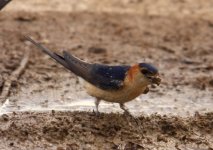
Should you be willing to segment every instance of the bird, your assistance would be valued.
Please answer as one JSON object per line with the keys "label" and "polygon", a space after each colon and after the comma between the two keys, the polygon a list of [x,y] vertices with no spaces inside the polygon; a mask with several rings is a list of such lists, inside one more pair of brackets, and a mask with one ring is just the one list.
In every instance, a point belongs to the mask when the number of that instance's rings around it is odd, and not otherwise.
{"label": "bird", "polygon": [[98,116],[99,112],[99,105],[102,100],[107,102],[118,103],[120,107],[126,114],[130,114],[129,110],[126,108],[125,103],[133,100],[137,97],[142,94],[146,94],[150,91],[148,86],[153,84],[160,85],[161,80],[158,69],[154,65],[147,63],[141,62],[143,63],[139,63],[132,65],[108,65],[96,63],[89,63],[82,60],[67,52],[68,51],[63,51],[63,55],[58,54],[45,47],[28,36],[25,36],[25,38],[41,50],[67,69],[72,72],[76,75],[84,79],[85,83],[85,89],[89,95],[95,98],[95,105],[96,111],[95,111]]}

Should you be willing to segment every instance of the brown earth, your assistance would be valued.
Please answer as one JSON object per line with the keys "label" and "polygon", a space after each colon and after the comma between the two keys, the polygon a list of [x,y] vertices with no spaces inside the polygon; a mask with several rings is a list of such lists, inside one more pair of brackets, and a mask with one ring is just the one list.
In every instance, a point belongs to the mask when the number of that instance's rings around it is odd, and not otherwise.
{"label": "brown earth", "polygon": [[67,150],[74,149],[191,149],[202,150],[204,149],[211,150],[213,141],[212,136],[213,132],[212,127],[213,114],[209,113],[204,115],[199,115],[198,113],[193,117],[187,118],[162,116],[154,114],[148,117],[141,116],[137,118],[137,123],[131,119],[127,119],[124,115],[114,114],[102,114],[98,119],[93,113],[83,112],[65,112],[54,111],[47,113],[32,113],[28,112],[24,113],[14,113],[9,116],[4,114],[1,118],[1,131],[0,135],[1,137],[0,148],[3,149],[55,149],[60,150],[67,149]]}
{"label": "brown earth", "polygon": [[[0,119],[0,149],[90,149],[185,149],[208,150],[213,149],[213,93],[213,19],[210,12],[213,8],[211,1],[201,2],[191,5],[191,1],[175,1],[174,11],[170,6],[167,12],[164,4],[159,2],[155,5],[144,0],[148,13],[133,11],[134,6],[138,11],[143,2],[134,0],[117,7],[120,9],[109,7],[114,5],[107,5],[109,9],[101,11],[102,6],[97,10],[90,6],[84,11],[78,11],[55,11],[51,9],[43,10],[45,5],[33,7],[33,2],[25,6],[25,11],[18,9],[13,10],[12,3],[0,15],[0,92],[14,70],[18,67],[26,52],[30,50],[30,59],[19,79],[12,82],[8,97],[10,104]],[[54,109],[56,104],[67,104],[77,99],[82,99],[87,96],[84,92],[82,85],[76,77],[65,70],[35,48],[24,39],[23,35],[29,35],[59,53],[63,48],[80,58],[92,62],[111,64],[131,64],[142,61],[151,62],[159,68],[162,80],[160,87],[152,87],[146,101],[136,101],[136,104],[129,104],[133,113],[138,115],[136,121],[119,113],[111,113],[111,107],[117,110],[116,106],[103,106],[104,113],[98,118],[90,112],[84,111],[68,111],[70,107],[64,111],[41,111]],[[42,110],[34,111],[36,106],[41,106]],[[168,0],[168,6],[173,4]],[[4,102],[5,98],[0,100]]]}

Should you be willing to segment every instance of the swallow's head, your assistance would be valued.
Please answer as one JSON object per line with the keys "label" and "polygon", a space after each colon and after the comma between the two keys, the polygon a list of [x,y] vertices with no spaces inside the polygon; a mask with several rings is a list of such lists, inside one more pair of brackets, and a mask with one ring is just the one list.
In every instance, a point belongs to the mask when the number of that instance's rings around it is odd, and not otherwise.
{"label": "swallow's head", "polygon": [[161,81],[161,79],[159,77],[158,69],[152,65],[147,63],[139,63],[140,72],[141,72],[144,77],[148,80],[150,84],[155,84],[159,85]]}

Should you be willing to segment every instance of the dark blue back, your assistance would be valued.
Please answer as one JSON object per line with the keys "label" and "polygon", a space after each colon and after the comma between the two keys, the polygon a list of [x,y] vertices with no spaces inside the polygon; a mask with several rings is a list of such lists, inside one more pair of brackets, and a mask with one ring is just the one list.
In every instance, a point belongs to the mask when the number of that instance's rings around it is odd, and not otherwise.
{"label": "dark blue back", "polygon": [[92,72],[93,84],[99,87],[100,88],[105,90],[109,89],[119,89],[123,84],[124,78],[125,80],[126,72],[129,70],[130,66],[109,66],[105,65],[95,64],[93,67]]}

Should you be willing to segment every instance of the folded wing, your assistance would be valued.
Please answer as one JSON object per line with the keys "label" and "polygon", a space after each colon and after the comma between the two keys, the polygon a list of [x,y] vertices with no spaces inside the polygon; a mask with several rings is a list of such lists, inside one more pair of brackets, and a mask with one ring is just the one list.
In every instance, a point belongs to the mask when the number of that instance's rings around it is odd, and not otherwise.
{"label": "folded wing", "polygon": [[77,58],[65,51],[63,52],[63,56],[62,56],[51,51],[45,47],[31,39],[30,37],[26,37],[26,38],[44,52],[50,56],[63,66],[84,79],[88,82],[104,90],[118,90],[122,88],[124,83],[125,76],[130,66],[110,66],[99,64],[91,64],[81,60]]}

